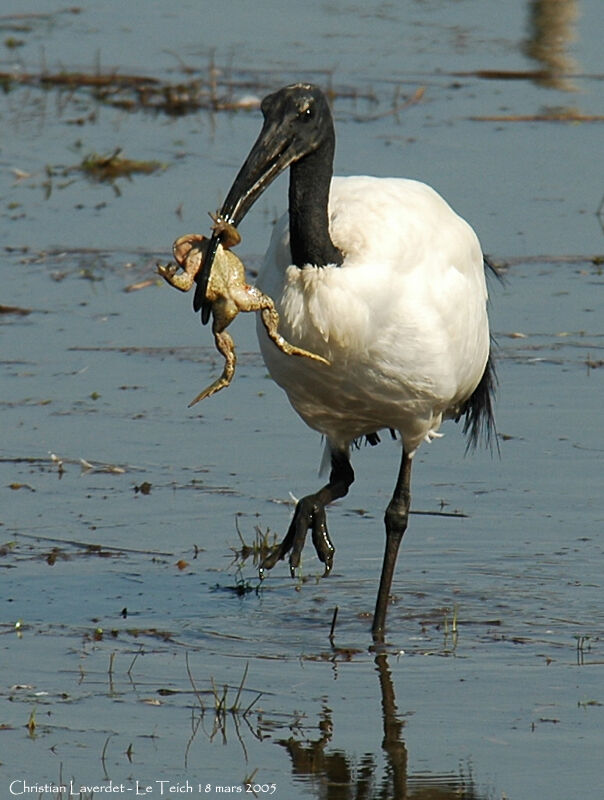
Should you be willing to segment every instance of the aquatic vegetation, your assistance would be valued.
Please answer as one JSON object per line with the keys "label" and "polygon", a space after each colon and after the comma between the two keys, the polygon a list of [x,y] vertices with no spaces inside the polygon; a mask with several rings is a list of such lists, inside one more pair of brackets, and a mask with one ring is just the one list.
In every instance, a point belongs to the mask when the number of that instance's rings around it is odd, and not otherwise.
{"label": "aquatic vegetation", "polygon": [[122,148],[116,148],[111,154],[103,155],[92,153],[85,156],[78,166],[67,168],[68,172],[79,171],[93,180],[101,182],[105,181],[112,182],[121,177],[129,177],[136,174],[150,174],[165,169],[166,165],[156,161],[133,160],[121,156]]}

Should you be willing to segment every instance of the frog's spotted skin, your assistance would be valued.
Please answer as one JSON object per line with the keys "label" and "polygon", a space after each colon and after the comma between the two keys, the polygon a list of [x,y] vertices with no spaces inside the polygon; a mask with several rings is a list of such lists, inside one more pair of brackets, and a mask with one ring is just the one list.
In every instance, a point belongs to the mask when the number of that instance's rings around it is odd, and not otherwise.
{"label": "frog's spotted skin", "polygon": [[[207,288],[206,296],[211,305],[213,320],[212,329],[217,349],[225,359],[225,365],[221,376],[194,398],[189,407],[229,385],[235,372],[236,360],[234,341],[225,329],[240,312],[260,311],[263,324],[269,337],[282,352],[288,355],[302,356],[329,365],[329,361],[318,355],[290,344],[278,333],[279,317],[272,299],[256,288],[247,284],[244,265],[237,256],[219,243]],[[201,268],[210,240],[199,234],[188,234],[177,239],[173,246],[173,253],[177,264],[158,265],[158,273],[173,287],[185,292],[191,289],[195,281],[195,277]],[[229,247],[234,237],[230,235],[226,243]]]}

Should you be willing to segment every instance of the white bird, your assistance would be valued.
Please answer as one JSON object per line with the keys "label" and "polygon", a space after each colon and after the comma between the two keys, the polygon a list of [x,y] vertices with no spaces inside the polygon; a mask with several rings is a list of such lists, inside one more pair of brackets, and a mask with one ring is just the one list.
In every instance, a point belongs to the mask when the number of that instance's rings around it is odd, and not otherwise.
{"label": "white bird", "polygon": [[[327,575],[332,568],[334,549],[327,529],[325,506],[346,494],[355,477],[350,461],[350,446],[364,436],[374,445],[382,428],[400,434],[403,458],[392,498],[385,512],[386,546],[372,629],[374,642],[384,642],[386,612],[398,550],[409,519],[411,461],[420,444],[437,436],[443,419],[464,419],[464,431],[474,445],[483,433],[487,440],[494,431],[492,402],[495,380],[491,356],[484,259],[476,233],[431,187],[417,181],[399,178],[354,177],[332,178],[336,135],[326,96],[314,85],[295,84],[267,96],[262,103],[264,127],[235,180],[219,216],[236,227],[258,197],[279,173],[290,167],[289,210],[275,228],[257,283],[274,300],[281,320],[280,332],[289,342],[326,358],[331,366],[282,354],[258,325],[260,347],[271,377],[284,389],[294,409],[310,427],[324,435],[332,469],[326,486],[298,502],[288,532],[276,551],[263,561],[261,574],[288,554],[292,576],[297,567],[308,530]],[[198,280],[194,304],[206,322],[210,310],[204,296],[212,258],[209,254]]]}

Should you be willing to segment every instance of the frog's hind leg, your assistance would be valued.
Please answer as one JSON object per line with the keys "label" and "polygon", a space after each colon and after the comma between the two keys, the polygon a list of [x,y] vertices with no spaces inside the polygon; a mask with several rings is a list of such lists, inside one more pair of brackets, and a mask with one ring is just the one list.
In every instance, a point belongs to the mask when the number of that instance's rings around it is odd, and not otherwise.
{"label": "frog's hind leg", "polygon": [[224,368],[221,376],[199,394],[190,402],[188,407],[191,407],[200,401],[212,395],[230,384],[235,373],[236,361],[236,357],[233,338],[225,331],[214,331],[216,347],[223,356],[225,360]]}
{"label": "frog's hind leg", "polygon": [[270,339],[274,342],[279,349],[287,355],[294,355],[308,358],[322,363],[329,366],[330,362],[321,356],[291,344],[284,339],[278,332],[279,316],[274,306],[273,302],[268,296],[264,295],[262,301],[261,315],[264,326]]}

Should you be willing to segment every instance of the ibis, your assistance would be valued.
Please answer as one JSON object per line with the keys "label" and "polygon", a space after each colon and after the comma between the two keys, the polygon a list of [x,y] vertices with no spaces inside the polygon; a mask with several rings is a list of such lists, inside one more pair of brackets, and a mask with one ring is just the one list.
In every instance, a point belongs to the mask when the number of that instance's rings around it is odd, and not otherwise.
{"label": "ibis", "polygon": [[[385,511],[386,543],[372,627],[373,643],[383,646],[388,605],[399,547],[408,523],[412,461],[421,443],[437,438],[444,419],[461,421],[470,446],[495,435],[493,405],[495,382],[487,308],[486,263],[476,233],[433,188],[414,179],[361,176],[332,177],[336,135],[327,96],[315,85],[300,83],[282,88],[262,100],[263,127],[218,213],[226,225],[238,226],[257,199],[278,175],[289,168],[289,209],[275,227],[257,285],[274,300],[280,317],[280,334],[292,344],[323,357],[327,363],[288,356],[274,345],[259,322],[258,337],[266,367],[302,419],[325,438],[329,479],[321,489],[298,500],[288,531],[276,550],[262,561],[261,575],[288,556],[291,573],[295,573],[308,532],[327,576],[332,569],[335,549],[327,528],[326,506],[347,494],[354,479],[351,446],[364,440],[377,445],[380,431],[390,431],[402,444],[401,463],[391,499]],[[206,322],[210,311],[205,292],[213,258],[208,257],[196,279],[194,307]],[[216,250],[220,233],[214,233],[213,244]]]}

